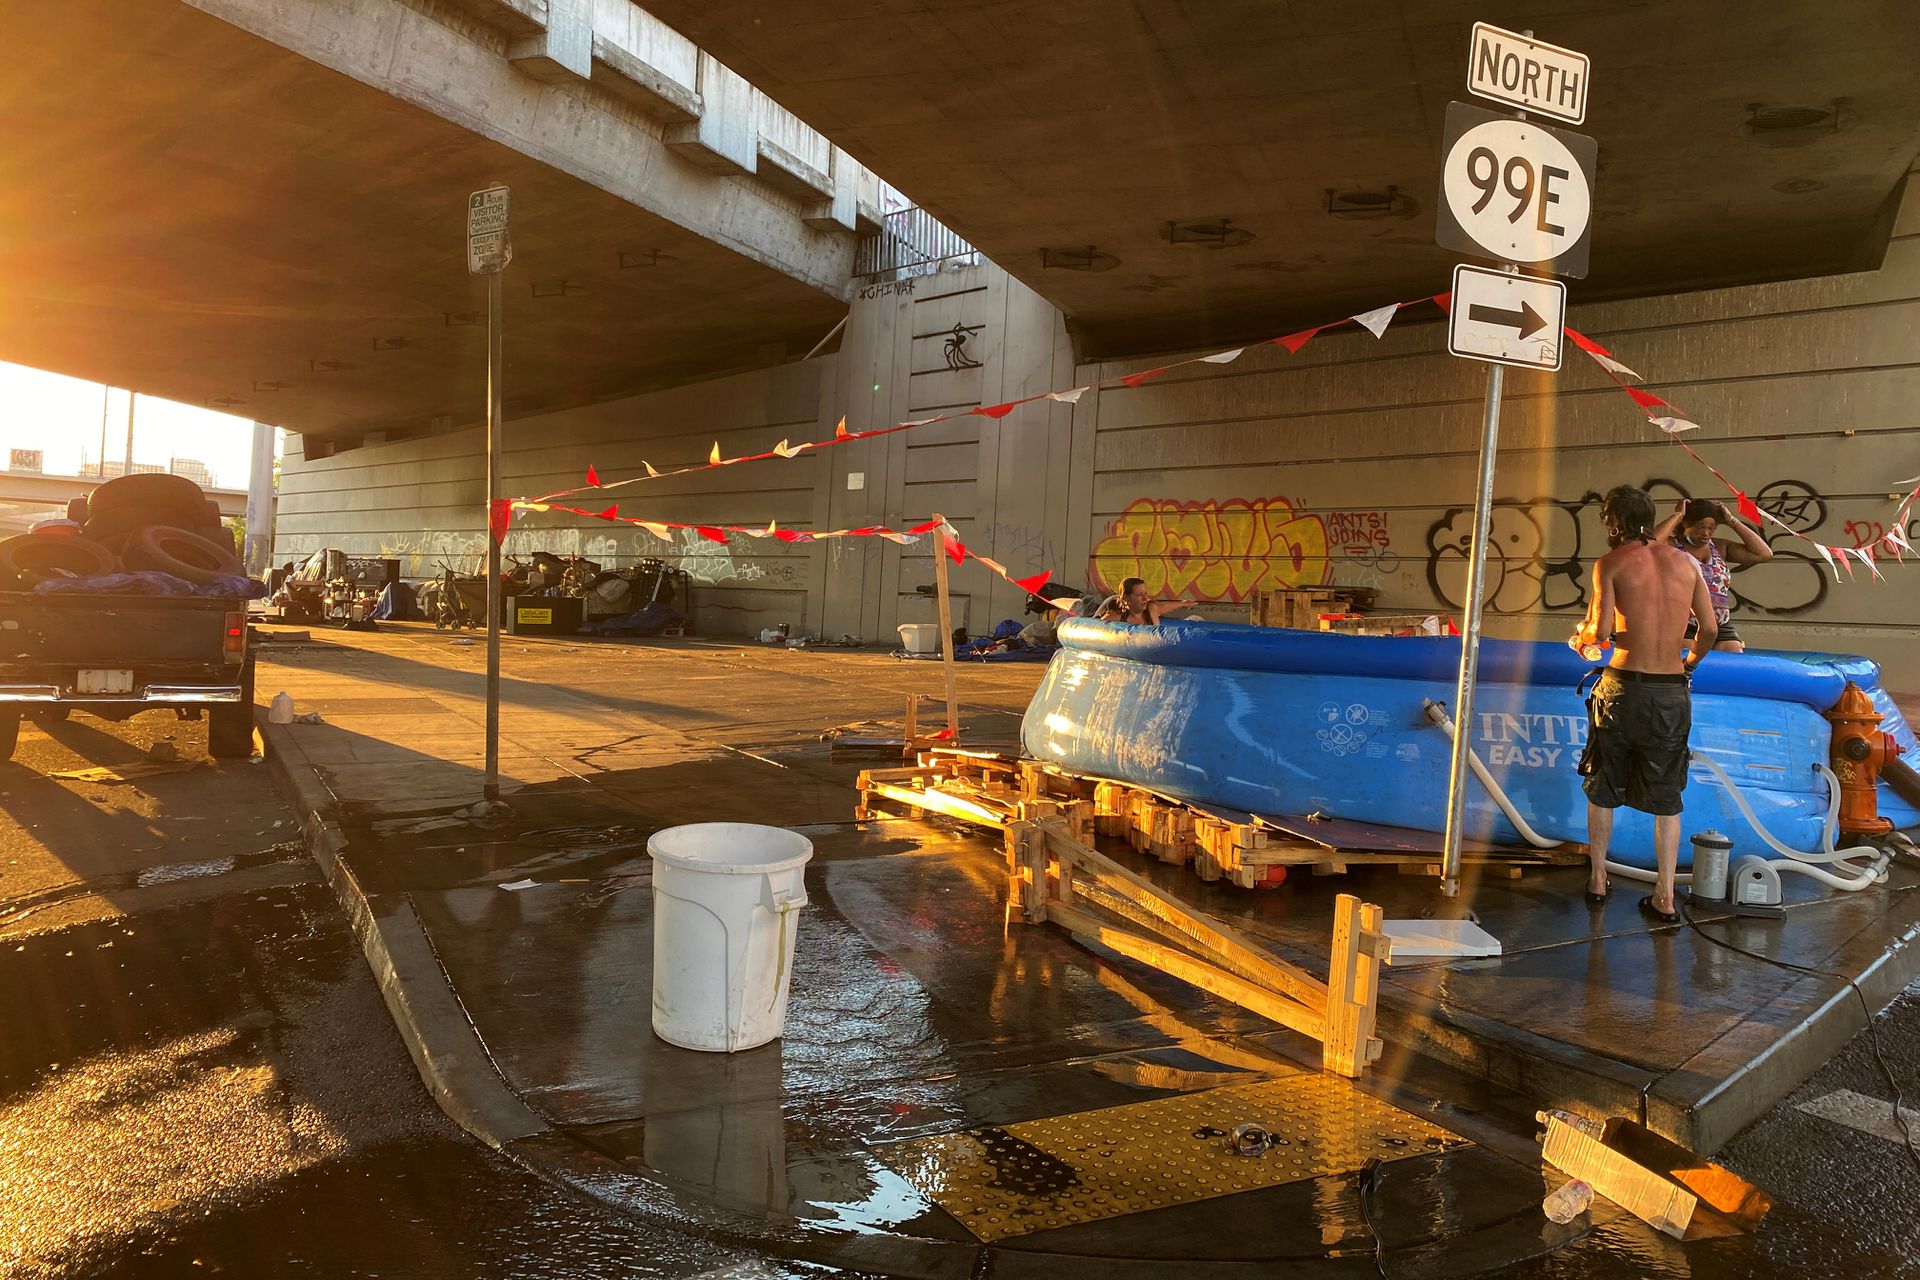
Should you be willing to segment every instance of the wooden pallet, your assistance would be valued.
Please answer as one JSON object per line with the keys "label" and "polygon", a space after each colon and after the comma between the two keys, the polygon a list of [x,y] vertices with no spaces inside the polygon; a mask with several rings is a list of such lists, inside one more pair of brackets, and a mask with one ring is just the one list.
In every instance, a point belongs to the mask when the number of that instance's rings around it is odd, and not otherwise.
{"label": "wooden pallet", "polygon": [[[920,751],[915,766],[861,772],[855,818],[871,818],[875,797],[906,806],[914,818],[932,812],[1000,830],[1025,819],[1061,817],[1088,843],[1096,836],[1124,839],[1136,850],[1172,865],[1189,865],[1204,882],[1226,881],[1245,889],[1279,886],[1289,873],[1342,874],[1356,866],[1393,867],[1406,874],[1440,875],[1437,849],[1419,847],[1411,831],[1405,848],[1343,848],[1341,836],[1369,835],[1377,847],[1380,829],[1349,822],[1300,822],[1282,826],[1247,815],[1221,816],[1130,784],[1078,774],[1055,765],[951,748]],[[1517,850],[1472,844],[1463,855],[1487,874],[1519,879],[1525,867],[1584,863],[1584,856],[1570,851]]]}
{"label": "wooden pallet", "polygon": [[1255,945],[1234,930],[1198,912],[1091,847],[1063,818],[1015,820],[1004,828],[1010,900],[1027,923],[1053,923],[1083,939],[1182,980],[1320,1042],[1324,1069],[1355,1078],[1380,1056],[1382,1046],[1374,1031],[1380,965],[1390,957],[1390,940],[1382,933],[1382,909],[1345,893],[1337,898],[1328,980],[1324,982]]}

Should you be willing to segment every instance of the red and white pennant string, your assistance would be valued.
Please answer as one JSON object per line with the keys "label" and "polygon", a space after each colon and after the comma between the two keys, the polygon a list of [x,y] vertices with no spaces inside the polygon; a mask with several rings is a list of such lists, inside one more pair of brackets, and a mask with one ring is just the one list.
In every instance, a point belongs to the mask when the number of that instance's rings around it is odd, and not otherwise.
{"label": "red and white pennant string", "polygon": [[[1445,312],[1452,305],[1450,292],[1386,305],[1284,335],[1161,366],[1009,401],[858,431],[849,430],[843,415],[832,438],[795,444],[784,439],[765,452],[724,458],[716,440],[705,463],[662,471],[643,461],[644,474],[604,483],[593,466],[588,467],[583,485],[528,499],[499,500],[489,514],[489,529],[496,541],[504,537],[514,512],[554,511],[635,525],[668,540],[675,529],[692,529],[708,540],[724,542],[730,533],[795,542],[858,536],[878,536],[906,545],[936,526],[931,524],[903,533],[881,527],[814,532],[739,526],[698,525],[645,520],[619,515],[617,504],[598,511],[556,504],[554,500],[756,461],[793,458],[807,452],[917,429],[974,415],[999,421],[1023,406],[1040,402],[1076,404],[1087,391],[1099,388],[1133,389],[1188,365],[1231,363],[1256,346],[1279,346],[1294,355],[1322,332],[1352,323],[1380,339],[1400,310],[1431,301]],[[1681,437],[1701,427],[1670,401],[1634,382],[1646,381],[1592,338],[1568,326],[1565,336],[1590,357],[1650,422],[1722,483],[1734,497],[1739,515],[1757,524],[1770,524],[1814,547],[1838,578],[1842,566],[1851,579],[1856,559],[1878,580],[1884,580],[1875,559],[1886,550],[1903,560],[1905,552],[1915,550],[1904,531],[1920,491],[1920,477],[1897,482],[1899,489],[1911,487],[1886,535],[1863,548],[1822,545],[1763,508]],[[1026,583],[1047,578],[1016,579],[992,559],[972,554],[950,536],[948,544],[959,561],[970,555],[1012,583],[1036,594]]]}
{"label": "red and white pennant string", "polygon": [[[490,526],[503,530],[515,511],[564,513],[633,525],[664,541],[673,542],[675,530],[691,530],[704,540],[723,544],[735,535],[758,539],[770,538],[790,544],[856,537],[878,537],[902,546],[918,544],[926,535],[942,530],[947,553],[957,566],[973,560],[1028,595],[1040,595],[1050,581],[1051,571],[1016,578],[1006,566],[993,558],[973,552],[961,543],[951,523],[931,519],[901,532],[881,525],[826,531],[783,529],[771,520],[766,526],[708,525],[649,520],[619,515],[614,507],[598,512],[536,500],[497,500]],[[1071,595],[1048,601],[1063,610],[1075,601]]]}

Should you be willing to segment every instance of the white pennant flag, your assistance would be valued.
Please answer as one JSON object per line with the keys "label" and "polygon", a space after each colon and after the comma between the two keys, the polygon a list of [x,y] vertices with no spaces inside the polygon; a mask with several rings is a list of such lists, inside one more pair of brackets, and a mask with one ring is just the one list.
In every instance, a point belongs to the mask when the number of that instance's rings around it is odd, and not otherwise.
{"label": "white pennant flag", "polygon": [[881,530],[878,536],[902,546],[914,545],[920,540],[918,536],[890,530]]}
{"label": "white pennant flag", "polygon": [[[1200,358],[1202,362],[1220,364],[1231,363],[1244,353],[1245,348],[1237,348],[1205,356]],[[1059,398],[1057,392],[1055,398]]]}
{"label": "white pennant flag", "polygon": [[1897,554],[1903,560],[1903,552],[1909,550],[1915,550],[1902,529],[1897,526],[1885,534],[1885,541],[1895,548]]}
{"label": "white pennant flag", "polygon": [[1920,485],[1920,476],[1917,476],[1893,482],[1896,487],[1903,487],[1911,485]]}
{"label": "white pennant flag", "polygon": [[1354,315],[1350,318],[1369,331],[1377,339],[1381,338],[1399,308],[1395,303]]}
{"label": "white pennant flag", "polygon": [[1080,602],[1076,597],[1059,597],[1057,598],[1050,598],[1046,601],[1055,608],[1064,612],[1072,608]]}
{"label": "white pennant flag", "polygon": [[643,465],[649,478],[659,478],[660,474],[650,463],[643,460]]}
{"label": "white pennant flag", "polygon": [[774,446],[771,452],[776,455],[783,458],[792,458],[807,447],[805,443],[796,447],[789,444],[788,440],[784,439]]}
{"label": "white pennant flag", "polygon": [[1006,568],[997,561],[989,557],[976,554],[973,558],[978,561],[999,576],[1006,577]]}
{"label": "white pennant flag", "polygon": [[917,427],[934,423],[944,420],[945,415],[935,415],[937,416],[916,420],[912,420],[901,423],[900,426],[911,427]]}
{"label": "white pennant flag", "polygon": [[1084,386],[1069,390],[1046,393],[1048,399],[1064,403],[1072,404],[1077,402],[1082,395],[1088,388]]}
{"label": "white pennant flag", "polygon": [[1644,381],[1643,377],[1627,366],[1609,356],[1595,352],[1590,353],[1595,361],[1614,374],[1631,378],[1637,380]]}
{"label": "white pennant flag", "polygon": [[1652,423],[1669,434],[1677,435],[1686,432],[1700,429],[1699,424],[1683,418],[1675,417],[1655,417],[1651,419]]}
{"label": "white pennant flag", "polygon": [[662,524],[644,521],[634,521],[637,525],[653,536],[663,541],[673,542],[673,533],[669,526]]}
{"label": "white pennant flag", "polygon": [[1815,552],[1819,553],[1829,568],[1834,574],[1834,579],[1837,584],[1840,580],[1839,571],[1835,564],[1833,556],[1828,547],[1817,542],[1812,542]]}

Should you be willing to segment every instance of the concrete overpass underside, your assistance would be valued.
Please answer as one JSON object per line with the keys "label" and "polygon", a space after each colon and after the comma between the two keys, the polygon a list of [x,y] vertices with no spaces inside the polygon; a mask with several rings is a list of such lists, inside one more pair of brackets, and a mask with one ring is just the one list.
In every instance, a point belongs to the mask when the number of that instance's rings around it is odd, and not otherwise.
{"label": "concrete overpass underside", "polygon": [[523,415],[799,357],[844,315],[853,231],[816,229],[801,219],[805,203],[746,177],[718,177],[662,149],[660,122],[578,86],[541,84],[507,63],[502,36],[481,24],[386,0],[223,6],[278,24],[279,44],[179,0],[70,0],[58,5],[8,5],[0,22],[0,358],[267,420],[305,433],[315,451],[474,421],[483,406],[485,286],[465,270],[462,239],[465,193],[498,180],[514,187],[514,258],[506,294],[509,415]]}
{"label": "concrete overpass underside", "polygon": [[1400,0],[1363,4],[1166,0],[848,5],[837,0],[650,0],[649,8],[920,203],[1071,317],[1086,354],[1121,354],[1253,336],[1442,288],[1453,257],[1433,245],[1433,210],[1445,103],[1464,97],[1469,25],[1487,19],[1590,54],[1594,66],[1586,131],[1600,141],[1592,278],[1575,288],[1578,299],[1634,296],[1861,269],[1878,264],[1898,186],[1920,146],[1920,21],[1910,0],[1710,0],[1689,4]]}

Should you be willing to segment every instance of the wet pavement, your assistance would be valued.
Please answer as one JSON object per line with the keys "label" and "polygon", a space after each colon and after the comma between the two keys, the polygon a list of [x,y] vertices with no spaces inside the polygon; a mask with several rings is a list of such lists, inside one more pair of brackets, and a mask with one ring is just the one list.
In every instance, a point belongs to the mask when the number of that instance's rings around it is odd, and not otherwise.
{"label": "wet pavement", "polygon": [[[372,1276],[688,1277],[739,1262],[739,1252],[640,1227],[536,1176],[457,1130],[423,1090],[345,919],[301,843],[285,843],[294,818],[261,766],[205,763],[203,727],[150,715],[117,725],[85,718],[23,731],[17,762],[0,767],[0,1208],[0,1277]],[[52,772],[144,760],[159,740],[199,767],[108,787],[51,777]]]}
{"label": "wet pavement", "polygon": [[[997,864],[958,828],[843,821],[845,793],[788,699],[774,698],[756,725],[687,716],[685,725],[754,743],[723,768],[667,768],[672,787],[566,782],[522,793],[509,823],[358,812],[351,827],[374,895],[410,902],[466,985],[511,1081],[554,1127],[492,1152],[457,1130],[423,1089],[346,916],[286,834],[293,822],[258,765],[210,765],[109,788],[46,777],[47,771],[143,757],[157,736],[197,760],[196,727],[148,718],[121,727],[81,721],[67,740],[28,729],[20,764],[0,769],[0,830],[13,888],[0,897],[0,1276],[789,1276],[835,1274],[971,1274],[980,1249],[928,1196],[890,1145],[984,1131],[1065,1148],[1019,1121],[1238,1087],[1321,1081],[1286,1035],[1237,1010],[998,915]],[[1920,1226],[1920,1179],[1899,1153],[1886,1080],[1866,1038],[1857,1038],[1722,1153],[1780,1202],[1752,1237],[1681,1246],[1604,1204],[1563,1229],[1545,1222],[1537,1202],[1558,1179],[1540,1170],[1523,1105],[1508,1091],[1394,1052],[1369,1090],[1468,1143],[1390,1160],[1370,1185],[1353,1170],[1023,1236],[984,1269],[995,1276],[1125,1271],[1094,1254],[1140,1258],[1139,1275],[1703,1277],[1912,1274]],[[787,1041],[727,1059],[666,1048],[647,1032],[644,836],[681,809],[781,805],[819,846]],[[1907,998],[1878,1020],[1882,1053],[1905,1084],[1920,1053],[1920,1005]],[[1042,1190],[1062,1169],[1008,1144],[1005,1180]],[[925,1245],[883,1259],[872,1241],[909,1230]],[[586,942],[586,962],[571,969],[549,944],[558,935]],[[984,731],[998,724],[985,698],[971,706]]]}
{"label": "wet pavement", "polygon": [[[1394,1047],[1364,1088],[1467,1141],[1385,1165],[1371,1194],[1353,1169],[980,1242],[941,1201],[937,1185],[888,1153],[918,1137],[1013,1131],[1027,1121],[1302,1074],[1306,1044],[1244,1012],[1043,929],[1005,924],[1003,866],[991,841],[936,823],[848,823],[854,761],[834,758],[817,736],[836,722],[885,716],[907,687],[933,688],[935,672],[867,654],[795,654],[699,645],[508,644],[511,820],[474,820],[450,811],[477,798],[474,656],[436,636],[403,631],[313,646],[274,674],[329,725],[285,730],[347,824],[346,865],[375,918],[421,931],[490,1070],[533,1125],[507,1141],[516,1156],[632,1217],[787,1256],[902,1275],[1239,1274],[1484,1274],[1763,1274],[1826,1258],[1872,1268],[1905,1260],[1875,1235],[1798,1210],[1792,1197],[1752,1240],[1680,1247],[1603,1205],[1594,1224],[1547,1225],[1538,1201],[1559,1179],[1540,1169],[1527,1098],[1578,1102],[1566,1062],[1599,1063],[1616,1094],[1654,1120],[1668,1084],[1693,1082],[1706,1048],[1763,1033],[1782,1039],[1810,1009],[1844,1004],[1845,985],[1739,956],[1708,935],[1807,965],[1854,964],[1913,882],[1863,901],[1798,904],[1793,927],[1758,935],[1744,922],[1649,934],[1625,893],[1596,917],[1579,904],[1576,870],[1480,886],[1482,912],[1514,923],[1507,960],[1394,970],[1391,1024],[1422,1048],[1504,1017],[1562,1036],[1546,1052],[1465,1073]],[[644,837],[664,825],[741,818],[800,828],[816,842],[785,1041],[726,1059],[670,1048],[650,1033],[651,882]],[[1431,882],[1381,875],[1296,883],[1264,895],[1183,883],[1203,905],[1310,963],[1335,891],[1356,885],[1395,914],[1417,914]],[[962,672],[970,744],[1009,737],[1038,669]],[[424,666],[422,709],[433,730],[383,737],[397,695]],[[1910,1176],[1892,1148],[1866,1152],[1883,1183]],[[1094,1179],[1035,1158],[1008,1176]],[[1532,1073],[1516,1091],[1502,1074],[1516,1062]],[[1845,1174],[1802,1171],[1816,1186]]]}

